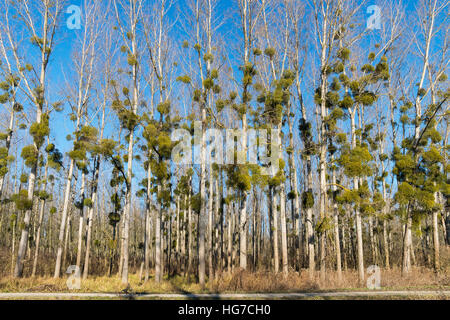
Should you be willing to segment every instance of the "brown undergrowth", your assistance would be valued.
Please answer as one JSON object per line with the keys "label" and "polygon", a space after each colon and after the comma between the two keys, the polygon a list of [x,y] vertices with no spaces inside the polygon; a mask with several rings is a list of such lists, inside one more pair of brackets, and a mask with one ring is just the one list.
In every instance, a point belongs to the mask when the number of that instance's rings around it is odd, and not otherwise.
{"label": "brown undergrowth", "polygon": [[[268,272],[257,272],[253,273],[240,270],[231,274],[224,274],[207,283],[205,290],[201,290],[200,286],[193,281],[191,282],[180,276],[174,276],[169,279],[165,278],[163,282],[159,284],[155,283],[153,278],[146,282],[140,281],[136,274],[130,275],[127,292],[144,293],[188,293],[211,292],[223,293],[246,292],[310,292],[356,290],[365,290],[366,286],[358,282],[358,275],[356,271],[344,271],[340,282],[335,271],[326,271],[326,279],[321,279],[319,271],[312,278],[307,271],[297,272],[292,272],[286,277],[281,274],[275,274]],[[81,281],[81,290],[69,290],[67,286],[67,275],[59,279],[43,277],[16,279],[9,277],[3,277],[0,281],[0,292],[122,292],[125,288],[117,276],[109,277],[92,277]],[[400,269],[381,270],[381,290],[417,290],[440,289],[450,290],[450,275],[447,271],[436,274],[433,270],[415,267],[409,275],[402,275]]]}
{"label": "brown undergrowth", "polygon": [[[290,271],[287,277],[282,274],[261,271],[255,272],[237,270],[231,274],[226,273],[218,274],[215,279],[208,282],[203,291],[193,278],[189,279],[178,275],[169,278],[165,277],[161,283],[157,284],[152,277],[145,283],[140,279],[137,273],[130,274],[128,288],[122,284],[117,274],[111,277],[101,276],[93,276],[81,281],[81,288],[77,290],[69,290],[66,282],[69,275],[65,274],[58,280],[51,277],[28,277],[17,279],[4,275],[0,275],[0,292],[101,292],[118,293],[125,289],[129,292],[144,293],[189,293],[212,292],[219,293],[252,292],[264,293],[273,292],[310,292],[356,290],[367,290],[366,283],[359,283],[357,270],[346,270],[342,272],[342,281],[338,277],[337,272],[329,269],[325,271],[325,278],[321,277],[320,270],[311,276],[304,268],[301,272]],[[432,268],[418,267],[413,267],[409,274],[403,275],[400,268],[396,266],[390,269],[381,269],[381,290],[422,290],[441,289],[450,290],[450,248],[444,247],[441,254],[441,271],[436,273]]]}

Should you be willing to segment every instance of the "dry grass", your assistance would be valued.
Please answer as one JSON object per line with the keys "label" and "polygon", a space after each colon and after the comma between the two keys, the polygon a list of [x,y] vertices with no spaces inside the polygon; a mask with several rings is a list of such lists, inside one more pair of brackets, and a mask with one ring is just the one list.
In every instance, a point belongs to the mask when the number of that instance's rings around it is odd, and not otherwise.
{"label": "dry grass", "polygon": [[[230,277],[214,282],[212,287],[215,291],[222,292],[235,292],[239,291],[250,292],[296,292],[357,290],[366,289],[364,284],[359,284],[358,275],[356,271],[347,271],[343,272],[342,282],[338,280],[337,273],[328,271],[325,279],[321,279],[318,272],[311,280],[307,271],[299,273],[291,273],[286,279],[282,274],[276,275],[269,273],[257,273],[253,274],[245,272],[237,272]],[[382,289],[387,290],[397,289],[408,290],[439,288],[445,288],[450,289],[450,274],[446,273],[436,274],[431,270],[422,268],[414,268],[408,276],[401,276],[401,270],[396,269],[392,270],[381,270],[381,285]]]}
{"label": "dry grass", "polygon": [[[355,290],[366,289],[358,281],[357,271],[349,271],[343,272],[343,281],[338,281],[336,272],[327,272],[326,280],[321,280],[319,274],[311,279],[307,271],[303,271],[299,274],[294,272],[289,274],[287,278],[280,274],[276,275],[272,273],[260,272],[254,273],[238,271],[230,275],[224,275],[217,279],[208,283],[207,287],[203,292],[198,284],[190,283],[182,277],[174,277],[170,279],[165,279],[161,284],[157,284],[151,279],[145,283],[140,282],[136,274],[130,275],[129,284],[129,291],[137,293],[186,293],[213,292],[217,293],[236,292],[305,292]],[[402,277],[400,270],[381,270],[381,285],[383,290],[407,290],[450,289],[450,273],[435,274],[432,270],[421,268],[414,268],[408,276]],[[0,279],[0,292],[69,292],[66,282],[67,278],[56,279],[50,278],[33,278],[15,279],[8,277]],[[118,277],[93,277],[81,282],[81,289],[75,292],[119,292],[125,289]]]}
{"label": "dry grass", "polygon": [[[196,283],[180,276],[176,276],[157,284],[152,278],[145,283],[140,281],[137,274],[131,274],[129,278],[129,291],[139,293],[195,293],[206,292],[223,293],[246,292],[310,292],[356,290],[364,290],[366,286],[358,282],[358,273],[354,270],[344,271],[342,281],[338,280],[337,273],[331,270],[327,270],[325,280],[321,279],[318,271],[311,279],[306,269],[301,272],[291,272],[286,279],[282,274],[274,274],[270,272],[245,272],[239,270],[230,275],[226,273],[219,275],[217,279],[209,282],[204,290]],[[402,276],[401,271],[398,267],[388,270],[381,270],[381,284],[382,290],[414,290],[443,289],[450,290],[450,247],[442,247],[441,258],[442,271],[437,274],[432,269],[420,267],[414,267],[409,275]],[[71,292],[66,285],[67,275],[60,279],[54,279],[50,277],[43,277],[15,279],[9,276],[0,276],[0,292]],[[98,292],[113,293],[120,292],[125,289],[118,277],[93,276],[81,282],[81,289],[75,292]]]}

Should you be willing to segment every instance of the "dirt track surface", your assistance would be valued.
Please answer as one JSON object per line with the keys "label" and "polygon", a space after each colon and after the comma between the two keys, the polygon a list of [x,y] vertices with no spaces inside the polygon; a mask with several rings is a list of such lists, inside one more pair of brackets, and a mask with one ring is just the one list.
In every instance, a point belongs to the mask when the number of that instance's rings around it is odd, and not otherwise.
{"label": "dirt track surface", "polygon": [[337,297],[350,299],[360,297],[373,297],[381,299],[391,297],[430,297],[444,299],[450,299],[450,291],[431,290],[429,291],[375,291],[341,292],[300,293],[255,293],[245,294],[235,293],[213,294],[195,294],[191,293],[171,294],[150,294],[140,293],[136,294],[102,293],[35,293],[0,293],[0,299],[92,299],[119,299],[123,298],[128,299],[263,299],[293,299],[316,298],[328,298]]}

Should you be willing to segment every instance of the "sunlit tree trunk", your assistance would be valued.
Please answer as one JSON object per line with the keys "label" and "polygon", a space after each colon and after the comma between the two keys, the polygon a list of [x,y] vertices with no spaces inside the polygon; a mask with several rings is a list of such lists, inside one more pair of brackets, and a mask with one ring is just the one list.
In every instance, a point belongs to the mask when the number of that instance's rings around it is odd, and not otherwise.
{"label": "sunlit tree trunk", "polygon": [[[336,202],[333,201],[333,207],[334,229],[334,236],[336,259],[336,269],[338,276],[338,280],[342,282],[342,271],[341,254],[341,250],[339,226],[339,213],[338,208]],[[333,192],[337,192],[336,179],[336,173],[334,167],[332,170],[332,188]],[[332,156],[332,163],[333,161],[334,160]]]}
{"label": "sunlit tree trunk", "polygon": [[284,183],[282,183],[280,187],[280,215],[281,231],[281,235],[282,257],[282,268],[284,276],[288,275],[288,255],[287,232],[287,223],[286,219],[285,200],[285,196]]}
{"label": "sunlit tree trunk", "polygon": [[[13,102],[10,115],[10,119],[8,127],[7,136],[5,140],[5,146],[7,154],[9,154],[9,150],[10,150],[12,136],[14,131],[14,126],[15,112],[14,107],[15,109],[14,102]],[[4,185],[6,173],[0,177],[0,201],[2,198]],[[13,101],[14,101],[16,99],[14,97]],[[0,230],[1,232],[1,227]]]}
{"label": "sunlit tree trunk", "polygon": [[210,281],[213,277],[213,272],[214,274],[213,267],[213,217],[213,188],[214,186],[212,165],[210,162],[209,171],[209,184],[208,207],[208,214],[209,212],[208,219],[208,268],[209,266],[208,274]]}
{"label": "sunlit tree trunk", "polygon": [[[162,225],[162,210],[161,205],[158,201],[158,207],[156,215],[155,224],[155,253],[156,251],[155,258],[155,281],[159,283],[160,282],[162,281],[163,266],[162,259],[163,251],[160,250],[164,247],[162,247],[162,229],[161,231]],[[158,193],[160,192],[161,186],[158,186]]]}
{"label": "sunlit tree trunk", "polygon": [[279,260],[278,233],[279,222],[278,221],[277,197],[277,193],[278,193],[275,187],[272,187],[272,192],[270,197],[271,199],[272,215],[273,223],[272,221],[273,237],[273,250],[274,268],[274,272],[277,273],[279,272]]}
{"label": "sunlit tree trunk", "polygon": [[83,279],[87,279],[89,273],[90,253],[93,223],[94,213],[94,209],[97,204],[98,192],[98,183],[100,167],[101,157],[98,155],[94,161],[94,174],[92,183],[93,183],[92,187],[91,198],[92,202],[88,209],[88,217],[86,223],[86,231],[85,235],[86,239],[86,244],[84,261],[83,272]]}
{"label": "sunlit tree trunk", "polygon": [[80,207],[81,205],[80,212],[79,222],[78,235],[78,246],[77,251],[76,266],[80,268],[82,251],[83,243],[84,224],[85,216],[84,217],[85,212],[84,207],[85,193],[86,179],[86,175],[84,171],[82,173],[80,195],[81,195],[80,200]]}
{"label": "sunlit tree trunk", "polygon": [[[360,212],[358,205],[355,205],[355,217],[356,231],[357,253],[357,266],[359,277],[360,282],[363,282],[365,278],[364,273],[364,264],[363,247],[362,226],[362,222]],[[351,111],[349,108],[349,110],[351,121],[351,129],[352,149],[356,148],[356,133],[355,114],[355,110]],[[359,190],[359,177],[353,178],[354,190]]]}
{"label": "sunlit tree trunk", "polygon": [[[35,239],[35,250],[34,255],[32,272],[31,277],[35,277],[37,269],[37,265],[39,254],[40,243],[41,235],[41,231],[44,215],[45,209],[46,199],[40,199],[39,204],[39,215]],[[46,192],[47,181],[48,177],[48,158],[45,167],[44,180],[44,184],[42,188],[43,191]],[[47,140],[48,142],[48,137]]]}

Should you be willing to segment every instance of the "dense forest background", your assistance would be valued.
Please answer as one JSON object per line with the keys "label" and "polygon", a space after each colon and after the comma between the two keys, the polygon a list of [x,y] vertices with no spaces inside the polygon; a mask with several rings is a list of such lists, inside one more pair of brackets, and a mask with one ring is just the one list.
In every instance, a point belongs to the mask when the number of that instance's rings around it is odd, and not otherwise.
{"label": "dense forest background", "polygon": [[[356,270],[360,282],[367,278],[366,268],[373,264],[385,269],[400,268],[404,276],[417,266],[448,274],[450,262],[449,164],[449,101],[449,0],[396,1],[292,0],[116,0],[110,1],[0,0],[0,277],[62,276],[70,265],[78,266],[84,279],[90,276],[117,275],[125,285],[133,272],[142,280],[161,281],[176,274],[204,286],[206,282],[239,271],[289,274],[301,272],[325,280],[333,273],[340,281],[347,270]],[[258,135],[259,151],[256,163],[227,164],[216,159],[218,138],[224,129],[239,129],[237,140],[246,141],[251,130],[265,129],[268,135]],[[173,155],[182,146],[190,150],[191,142],[201,161],[175,162]],[[262,170],[272,164],[264,161],[278,144],[281,148],[278,171],[268,175]],[[244,143],[243,148],[230,151],[237,158],[248,153],[250,146]],[[173,135],[182,129],[193,137],[184,141]]]}

